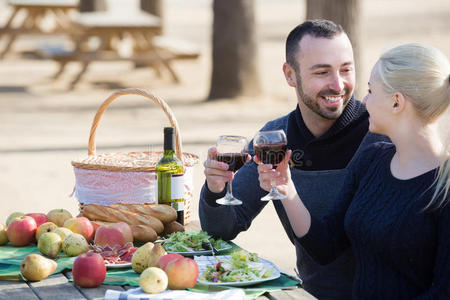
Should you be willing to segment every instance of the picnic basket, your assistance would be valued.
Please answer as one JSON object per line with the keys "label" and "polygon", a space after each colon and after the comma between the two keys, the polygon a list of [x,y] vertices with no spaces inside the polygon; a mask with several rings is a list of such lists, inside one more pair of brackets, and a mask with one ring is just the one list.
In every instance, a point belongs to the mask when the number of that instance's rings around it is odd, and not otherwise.
{"label": "picnic basket", "polygon": [[157,203],[157,183],[155,169],[157,163],[163,155],[163,151],[130,152],[102,153],[96,154],[96,133],[101,117],[111,102],[124,95],[135,95],[142,96],[152,101],[160,107],[175,130],[175,154],[183,163],[185,167],[184,182],[185,189],[184,193],[185,205],[185,224],[189,223],[191,216],[191,204],[193,200],[193,168],[199,159],[197,155],[182,152],[181,133],[176,119],[172,111],[165,101],[151,92],[140,89],[131,88],[116,91],[105,100],[98,109],[91,126],[88,145],[88,156],[71,162],[75,175],[75,196],[79,202],[80,212],[85,205],[92,203],[107,205],[119,202],[139,204],[150,203]]}

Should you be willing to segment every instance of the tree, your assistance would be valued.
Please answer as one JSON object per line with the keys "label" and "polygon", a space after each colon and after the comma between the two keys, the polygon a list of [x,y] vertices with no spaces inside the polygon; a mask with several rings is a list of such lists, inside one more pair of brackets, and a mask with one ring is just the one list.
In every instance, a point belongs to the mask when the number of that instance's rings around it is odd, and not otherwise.
{"label": "tree", "polygon": [[102,11],[106,10],[106,5],[105,0],[80,0],[79,3],[79,11],[82,12]]}
{"label": "tree", "polygon": [[162,26],[160,27],[164,28],[164,1],[162,0],[140,0],[140,6],[142,10],[147,12],[160,18]]}
{"label": "tree", "polygon": [[213,5],[213,14],[214,18],[213,25],[212,56],[212,73],[210,89],[208,100],[212,100],[222,98],[233,98],[241,96],[254,96],[260,94],[261,89],[258,71],[258,64],[254,4],[254,0],[214,0]]}
{"label": "tree", "polygon": [[361,31],[360,33],[361,25],[361,0],[307,0],[307,19],[314,19],[321,18],[330,20],[342,26],[348,35],[353,47],[354,52],[357,80],[355,94],[360,95],[365,86],[364,82],[367,82],[361,77],[362,63],[362,59],[360,43]]}

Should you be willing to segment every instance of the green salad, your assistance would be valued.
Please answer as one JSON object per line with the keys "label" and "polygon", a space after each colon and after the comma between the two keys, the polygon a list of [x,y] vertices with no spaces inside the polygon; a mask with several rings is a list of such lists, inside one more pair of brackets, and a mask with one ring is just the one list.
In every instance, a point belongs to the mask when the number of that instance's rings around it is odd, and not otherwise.
{"label": "green salad", "polygon": [[255,253],[250,253],[243,250],[235,251],[231,254],[231,259],[221,261],[212,266],[207,266],[207,269],[202,273],[201,279],[204,280],[217,283],[228,282],[243,282],[259,280],[267,278],[273,275],[273,269],[267,269],[264,264],[258,261],[258,255]]}
{"label": "green salad", "polygon": [[176,232],[171,234],[163,241],[163,245],[164,249],[168,252],[192,252],[206,250],[211,250],[208,248],[203,247],[205,242],[208,243],[208,240],[218,251],[229,246],[226,242],[221,239],[215,239],[211,237],[208,233],[204,231],[198,232]]}

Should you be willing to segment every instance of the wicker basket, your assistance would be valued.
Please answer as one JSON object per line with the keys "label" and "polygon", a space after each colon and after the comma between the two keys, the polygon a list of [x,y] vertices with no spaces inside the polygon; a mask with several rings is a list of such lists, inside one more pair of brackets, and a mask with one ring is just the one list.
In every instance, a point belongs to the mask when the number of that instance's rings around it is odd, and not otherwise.
{"label": "wicker basket", "polygon": [[107,205],[118,202],[131,203],[157,203],[157,188],[155,168],[157,163],[162,156],[163,151],[149,152],[125,152],[96,154],[96,133],[101,117],[110,103],[121,96],[128,95],[139,95],[151,100],[163,110],[171,124],[175,129],[175,154],[183,163],[185,167],[185,224],[189,223],[191,216],[191,203],[193,199],[193,166],[200,160],[196,155],[182,152],[180,128],[171,109],[162,99],[147,91],[139,89],[123,89],[114,93],[105,100],[99,108],[96,114],[91,127],[88,146],[88,157],[72,161],[76,178],[75,195],[79,202],[80,211],[85,204],[96,203]]}

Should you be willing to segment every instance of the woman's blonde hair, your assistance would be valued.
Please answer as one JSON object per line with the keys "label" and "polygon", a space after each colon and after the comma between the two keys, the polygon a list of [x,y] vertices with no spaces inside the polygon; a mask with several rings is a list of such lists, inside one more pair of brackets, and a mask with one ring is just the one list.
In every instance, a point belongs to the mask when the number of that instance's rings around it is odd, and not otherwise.
{"label": "woman's blonde hair", "polygon": [[428,122],[431,122],[442,116],[445,122],[444,126],[445,144],[441,163],[435,185],[435,191],[431,201],[427,207],[435,206],[439,207],[443,205],[446,200],[450,184],[450,149],[449,116],[443,116],[448,115],[450,99],[450,64],[446,56],[441,52],[435,48],[414,43],[410,43],[396,47],[388,51],[381,56],[375,67],[375,71],[380,79],[385,90],[388,94],[401,93],[410,100],[419,115]]}

